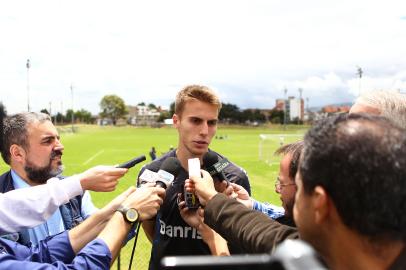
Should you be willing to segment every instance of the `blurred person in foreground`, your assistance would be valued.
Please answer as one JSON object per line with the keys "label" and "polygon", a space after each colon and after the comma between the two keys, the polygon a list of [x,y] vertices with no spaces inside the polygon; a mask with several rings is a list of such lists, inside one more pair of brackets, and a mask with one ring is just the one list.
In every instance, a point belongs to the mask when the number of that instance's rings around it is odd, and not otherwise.
{"label": "blurred person in foreground", "polygon": [[365,113],[378,115],[382,116],[386,118],[394,124],[402,128],[406,129],[406,94],[401,93],[396,91],[382,90],[378,90],[364,93],[356,99],[355,103],[352,106],[349,113]]}
{"label": "blurred person in foreground", "polygon": [[[353,115],[340,115],[322,120],[310,129],[304,139],[304,151],[300,161],[299,172],[296,177],[297,190],[294,208],[294,218],[301,238],[311,244],[319,253],[330,269],[405,269],[406,265],[406,203],[406,134],[404,130],[392,124],[384,118],[376,116],[352,114]],[[254,211],[247,209],[238,202],[216,192],[213,187],[213,183],[208,173],[202,170],[203,179],[197,177],[187,181],[186,187],[190,191],[195,190],[204,207],[204,221],[228,241],[239,244],[247,250],[257,253],[272,251],[276,244],[287,238],[299,237],[294,228],[282,225]]]}

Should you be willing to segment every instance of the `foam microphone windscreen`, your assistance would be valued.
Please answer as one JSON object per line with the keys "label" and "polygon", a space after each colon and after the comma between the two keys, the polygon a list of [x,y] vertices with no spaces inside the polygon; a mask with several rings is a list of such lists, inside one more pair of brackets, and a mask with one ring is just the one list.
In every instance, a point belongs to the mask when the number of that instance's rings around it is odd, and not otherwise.
{"label": "foam microphone windscreen", "polygon": [[169,157],[163,162],[160,168],[160,170],[166,171],[167,172],[171,174],[176,178],[180,171],[182,167],[179,160],[177,158],[173,157]]}
{"label": "foam microphone windscreen", "polygon": [[219,161],[218,155],[213,152],[209,151],[203,157],[203,165],[206,169],[212,166]]}

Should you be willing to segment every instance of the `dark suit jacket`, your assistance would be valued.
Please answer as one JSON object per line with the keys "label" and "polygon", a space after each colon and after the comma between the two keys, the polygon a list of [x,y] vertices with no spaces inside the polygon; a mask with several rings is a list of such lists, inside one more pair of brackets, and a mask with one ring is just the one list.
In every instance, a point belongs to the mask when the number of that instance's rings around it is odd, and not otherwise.
{"label": "dark suit jacket", "polygon": [[205,208],[204,215],[204,221],[212,228],[227,240],[233,244],[241,246],[245,252],[252,253],[268,253],[273,252],[276,246],[283,241],[287,239],[293,239],[300,238],[296,228],[284,225],[271,219],[264,214],[247,208],[236,200],[229,199],[224,195],[219,193],[210,200]]}

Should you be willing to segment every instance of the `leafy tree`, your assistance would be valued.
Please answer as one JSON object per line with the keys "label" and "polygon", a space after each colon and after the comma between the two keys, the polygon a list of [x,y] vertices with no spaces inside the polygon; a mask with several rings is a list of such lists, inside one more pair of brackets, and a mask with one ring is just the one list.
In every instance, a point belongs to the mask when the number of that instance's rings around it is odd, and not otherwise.
{"label": "leafy tree", "polygon": [[124,100],[116,95],[107,95],[102,98],[102,99],[100,103],[101,110],[100,115],[102,117],[107,117],[112,119],[114,126],[116,123],[117,119],[124,117],[128,112]]}
{"label": "leafy tree", "polygon": [[164,112],[161,112],[157,120],[157,122],[164,122],[165,119],[171,118],[173,114],[172,115],[168,112],[162,111]]}
{"label": "leafy tree", "polygon": [[72,115],[75,116],[74,111],[72,109],[68,109],[66,112],[66,122],[71,122],[72,120]]}
{"label": "leafy tree", "polygon": [[61,123],[66,122],[66,120],[63,114],[59,112],[56,114],[56,121],[57,123]]}
{"label": "leafy tree", "polygon": [[283,124],[284,120],[284,111],[278,110],[272,110],[269,116],[269,118],[268,120],[272,123],[279,124]]}
{"label": "leafy tree", "polygon": [[152,103],[150,103],[149,105],[148,103],[148,108],[151,109],[157,109],[156,105]]}
{"label": "leafy tree", "polygon": [[238,106],[233,104],[228,104],[230,103],[224,104],[223,102],[219,115],[219,120],[231,123],[240,122],[241,118],[241,112]]}
{"label": "leafy tree", "polygon": [[43,109],[39,112],[44,113],[50,115],[50,114],[47,109]]}
{"label": "leafy tree", "polygon": [[169,118],[171,118],[175,112],[175,102],[172,102],[170,105],[169,114]]}
{"label": "leafy tree", "polygon": [[92,122],[92,116],[90,112],[86,110],[82,109],[80,111],[76,111],[75,114],[75,119],[79,120],[79,122],[90,123]]}
{"label": "leafy tree", "polygon": [[138,106],[145,106],[146,105],[145,102],[141,102],[136,105]]}

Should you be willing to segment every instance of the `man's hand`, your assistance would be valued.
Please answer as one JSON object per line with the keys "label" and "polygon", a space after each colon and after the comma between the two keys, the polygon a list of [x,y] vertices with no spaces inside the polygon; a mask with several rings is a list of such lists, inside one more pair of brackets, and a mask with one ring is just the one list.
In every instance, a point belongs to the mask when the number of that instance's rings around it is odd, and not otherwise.
{"label": "man's hand", "polygon": [[236,199],[238,201],[247,207],[247,208],[252,209],[253,203],[248,193],[243,187],[239,185],[234,183],[230,183],[229,187],[227,187],[227,189],[223,193],[230,198]]}
{"label": "man's hand", "polygon": [[140,220],[141,221],[147,220],[154,217],[159,209],[163,202],[163,199],[165,195],[165,189],[159,187],[147,186],[147,185],[139,188],[134,192],[128,196],[128,198],[121,204],[125,207],[130,208],[134,208],[138,211]]}
{"label": "man's hand", "polygon": [[214,181],[214,186],[216,191],[222,193],[224,193],[226,189],[229,185],[229,183],[225,180],[221,181]]}
{"label": "man's hand", "polygon": [[208,172],[204,170],[200,170],[203,176],[203,178],[201,178],[197,176],[193,176],[189,179],[185,181],[185,187],[188,192],[191,192],[196,194],[199,198],[200,203],[204,206],[206,205],[208,200],[209,200],[217,194],[217,192],[214,187],[213,179],[212,178]]}
{"label": "man's hand", "polygon": [[194,228],[199,229],[199,227],[203,222],[203,217],[199,215],[197,209],[188,209],[186,206],[186,205],[185,201],[181,201],[181,194],[178,194],[178,205],[181,217],[188,225]]}
{"label": "man's hand", "polygon": [[129,169],[118,168],[111,166],[97,166],[92,168],[91,168],[80,174],[78,176],[80,180],[83,190],[89,190],[101,192],[106,192],[113,191],[118,183],[118,179],[124,175]]}

